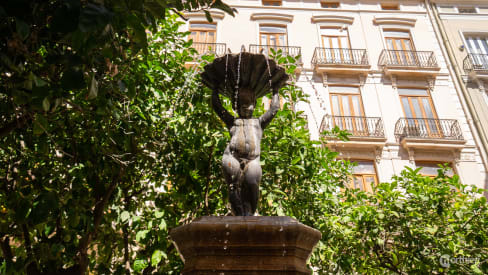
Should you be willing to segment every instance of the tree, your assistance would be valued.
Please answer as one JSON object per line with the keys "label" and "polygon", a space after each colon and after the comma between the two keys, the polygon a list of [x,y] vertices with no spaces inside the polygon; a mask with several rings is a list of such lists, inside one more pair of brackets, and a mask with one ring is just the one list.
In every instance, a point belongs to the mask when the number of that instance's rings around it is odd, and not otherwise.
{"label": "tree", "polygon": [[[112,266],[126,270],[119,262],[130,264],[129,252],[123,254],[124,261],[110,261],[119,256],[110,250],[111,245],[127,244],[127,226],[111,227],[114,217],[118,219],[123,207],[129,207],[133,198],[142,191],[149,178],[162,178],[160,171],[152,167],[157,161],[152,155],[164,140],[161,121],[169,116],[170,101],[157,100],[169,96],[165,91],[175,92],[184,85],[186,74],[183,64],[189,57],[188,43],[177,30],[178,26],[172,13],[188,10],[217,8],[233,14],[233,10],[220,1],[90,1],[71,0],[67,1],[9,1],[0,5],[0,63],[0,175],[1,181],[0,190],[0,242],[2,250],[2,271],[8,273],[24,271],[29,274],[84,274],[88,268],[100,271]],[[158,42],[149,46],[147,29],[157,34]],[[104,246],[97,244],[110,235],[117,243]],[[151,58],[157,57],[159,62],[153,65]],[[158,83],[153,83],[156,74]]]}
{"label": "tree", "polygon": [[[185,33],[178,32],[177,14],[153,12],[154,6],[180,10],[176,2],[161,6],[162,1],[105,1],[101,2],[71,1],[30,1],[26,12],[13,5],[0,5],[0,13],[9,15],[1,24],[1,38],[0,143],[0,273],[55,274],[84,274],[87,270],[97,274],[121,274],[140,273],[178,274],[183,265],[168,236],[168,230],[189,222],[200,215],[227,215],[227,189],[221,175],[221,157],[230,137],[210,107],[211,92],[200,85],[197,69],[187,70],[184,65],[197,52],[191,49]],[[439,255],[479,257],[486,260],[487,219],[486,200],[476,196],[479,190],[459,184],[457,177],[448,178],[442,172],[435,180],[420,176],[417,171],[405,171],[391,183],[383,183],[371,194],[345,188],[352,163],[336,160],[337,154],[322,146],[324,141],[311,141],[300,112],[295,112],[292,103],[307,100],[305,94],[292,83],[279,91],[288,101],[265,131],[262,146],[263,175],[259,211],[260,215],[287,215],[320,230],[323,236],[309,263],[318,273],[337,273],[339,268],[345,273],[452,273],[487,272],[486,263],[469,266],[453,265],[447,270],[435,262]],[[293,75],[296,61],[277,52],[275,57]],[[203,65],[212,60],[213,56],[203,56],[198,62]],[[347,134],[335,129],[334,134],[346,140]],[[79,21],[73,25],[65,23],[76,17]],[[260,104],[256,116],[265,111]]]}

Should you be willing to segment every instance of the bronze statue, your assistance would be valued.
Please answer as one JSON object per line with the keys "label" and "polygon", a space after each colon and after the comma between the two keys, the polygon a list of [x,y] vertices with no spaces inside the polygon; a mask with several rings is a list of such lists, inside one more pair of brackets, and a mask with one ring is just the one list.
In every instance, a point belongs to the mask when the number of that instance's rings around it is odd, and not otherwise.
{"label": "bronze statue", "polygon": [[[225,149],[222,162],[224,176],[229,188],[229,199],[233,214],[237,216],[251,216],[255,213],[259,196],[259,184],[262,174],[260,163],[260,144],[263,131],[275,116],[280,107],[280,103],[278,91],[285,83],[288,78],[283,68],[277,66],[273,60],[268,60],[265,56],[260,54],[241,53],[236,55],[229,54],[223,57],[215,59],[213,63],[205,66],[205,71],[202,75],[202,79],[207,86],[213,89],[212,105],[216,113],[223,121],[229,130],[231,137],[230,143]],[[272,90],[272,98],[269,110],[259,118],[252,118],[257,99]],[[219,97],[219,93],[229,97],[238,116],[236,119],[223,107]]]}

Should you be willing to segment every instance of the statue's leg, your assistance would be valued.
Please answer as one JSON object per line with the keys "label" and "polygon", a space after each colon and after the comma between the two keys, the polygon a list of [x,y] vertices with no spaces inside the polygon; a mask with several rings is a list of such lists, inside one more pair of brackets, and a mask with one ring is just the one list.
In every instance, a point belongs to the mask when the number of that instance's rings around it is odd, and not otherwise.
{"label": "statue's leg", "polygon": [[248,164],[244,171],[244,176],[242,190],[242,199],[244,207],[244,211],[246,216],[253,216],[256,210],[259,197],[259,185],[262,176],[262,172],[259,157],[247,163]]}
{"label": "statue's leg", "polygon": [[233,214],[237,216],[241,216],[245,214],[244,213],[241,198],[241,188],[239,185],[241,175],[241,171],[239,161],[231,154],[228,148],[224,151],[222,162],[223,171],[225,179],[228,186],[229,196],[229,202],[230,202]]}

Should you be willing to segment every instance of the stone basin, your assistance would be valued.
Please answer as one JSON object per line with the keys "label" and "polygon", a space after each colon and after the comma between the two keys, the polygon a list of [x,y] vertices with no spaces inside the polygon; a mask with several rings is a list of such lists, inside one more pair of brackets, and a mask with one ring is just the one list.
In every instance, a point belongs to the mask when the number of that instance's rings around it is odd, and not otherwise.
{"label": "stone basin", "polygon": [[189,224],[181,226],[171,230],[170,235],[185,264],[182,274],[311,274],[311,271],[307,268],[306,263],[314,247],[321,238],[321,233],[317,230],[302,224],[293,218],[282,216],[204,216],[196,219]]}

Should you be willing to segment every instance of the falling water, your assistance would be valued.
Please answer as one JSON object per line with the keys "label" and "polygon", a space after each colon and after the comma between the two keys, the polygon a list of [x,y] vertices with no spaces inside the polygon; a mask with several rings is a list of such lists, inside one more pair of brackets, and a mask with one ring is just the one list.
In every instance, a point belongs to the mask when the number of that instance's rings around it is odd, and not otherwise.
{"label": "falling water", "polygon": [[230,49],[228,49],[229,53],[226,56],[225,70],[224,83],[224,91],[227,90],[227,80],[228,64],[228,60],[230,52]]}
{"label": "falling water", "polygon": [[268,71],[269,78],[269,82],[270,90],[272,89],[272,78],[271,80],[272,76],[270,71],[270,67],[268,58],[267,57],[265,58],[266,62]]}
{"label": "falling water", "polygon": [[239,54],[237,70],[237,77],[235,89],[235,95],[234,106],[234,110],[238,111],[237,110],[238,106],[237,107],[238,97],[238,93],[240,78],[241,57],[243,51],[245,51],[245,48],[243,44],[241,47],[241,50]]}

